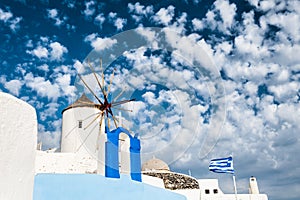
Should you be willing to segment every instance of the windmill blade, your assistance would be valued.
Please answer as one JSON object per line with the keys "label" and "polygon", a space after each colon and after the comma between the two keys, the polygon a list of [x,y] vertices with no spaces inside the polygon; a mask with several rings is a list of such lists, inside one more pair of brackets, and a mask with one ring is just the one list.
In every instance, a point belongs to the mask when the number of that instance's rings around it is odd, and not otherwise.
{"label": "windmill blade", "polygon": [[[132,132],[128,129],[130,128],[127,128],[124,124],[120,124],[120,126],[121,126],[125,129],[132,135]],[[119,124],[119,120],[114,116],[113,115],[114,120],[116,120]]]}
{"label": "windmill blade", "polygon": [[104,76],[104,72],[102,64],[102,59],[100,59],[100,63],[101,73],[102,81],[102,85],[104,89],[102,91],[103,94],[105,99],[106,99],[105,85]]}
{"label": "windmill blade", "polygon": [[88,116],[81,121],[84,121],[94,116],[94,115],[98,115],[102,112],[96,112],[98,113],[94,113]]}
{"label": "windmill blade", "polygon": [[133,101],[135,101],[135,99],[132,99],[128,100],[124,100],[116,102],[114,102],[112,103],[112,107],[123,104]]}
{"label": "windmill blade", "polygon": [[98,101],[100,104],[104,104],[102,102],[93,91],[87,84],[84,80],[80,74],[78,74],[79,77],[84,84],[85,86],[93,95]]}
{"label": "windmill blade", "polygon": [[85,130],[93,123],[100,117],[101,113],[99,113],[86,127],[83,129]]}
{"label": "windmill blade", "polygon": [[112,100],[112,103],[116,101],[114,100],[117,100],[124,92],[127,87],[125,85],[125,89],[124,87],[121,92]]}
{"label": "windmill blade", "polygon": [[[94,76],[95,77],[99,87],[100,87],[101,90],[104,96],[105,93],[104,90],[100,82],[100,80],[99,80],[94,68],[93,67],[89,61],[88,60],[88,65],[92,72],[93,72]],[[101,61],[101,67],[102,65],[102,59]]]}
{"label": "windmill blade", "polygon": [[112,111],[110,107],[108,110],[108,111],[112,118],[114,122],[115,128],[119,127],[118,126],[115,119]]}
{"label": "windmill blade", "polygon": [[110,92],[112,82],[114,77],[115,69],[114,69],[112,74],[111,77],[110,82],[108,87],[107,94],[111,93]]}
{"label": "windmill blade", "polygon": [[96,150],[99,150],[99,143],[100,137],[102,126],[102,121],[104,116],[104,112],[103,113],[102,111],[100,120],[99,124],[100,122],[99,127],[99,133],[97,139],[96,146]]}
{"label": "windmill blade", "polygon": [[107,125],[110,130],[110,121],[108,116],[107,118]]}
{"label": "windmill blade", "polygon": [[80,145],[77,149],[76,152],[78,152],[83,145],[91,134],[92,134],[93,131],[96,126],[96,124],[94,127],[88,134],[84,139]]}
{"label": "windmill blade", "polygon": [[132,112],[134,111],[132,110],[121,108],[114,107],[114,109],[123,111]]}

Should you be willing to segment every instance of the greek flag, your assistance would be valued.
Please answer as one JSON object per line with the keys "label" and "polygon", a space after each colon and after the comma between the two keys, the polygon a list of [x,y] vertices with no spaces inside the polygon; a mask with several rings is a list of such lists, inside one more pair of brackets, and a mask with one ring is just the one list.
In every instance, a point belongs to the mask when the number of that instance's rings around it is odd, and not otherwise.
{"label": "greek flag", "polygon": [[209,166],[209,170],[216,173],[227,173],[234,174],[233,161],[232,157],[230,156],[231,157],[215,159],[211,160]]}

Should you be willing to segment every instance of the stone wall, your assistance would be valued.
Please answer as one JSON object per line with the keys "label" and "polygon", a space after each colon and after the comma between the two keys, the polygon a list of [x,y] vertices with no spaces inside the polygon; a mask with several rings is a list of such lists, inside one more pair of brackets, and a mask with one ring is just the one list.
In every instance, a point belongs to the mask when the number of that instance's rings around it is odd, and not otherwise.
{"label": "stone wall", "polygon": [[172,173],[164,172],[166,173],[152,172],[145,172],[142,174],[155,177],[163,179],[164,184],[166,189],[174,190],[183,189],[199,189],[199,185],[196,179],[180,174],[174,173],[170,172]]}

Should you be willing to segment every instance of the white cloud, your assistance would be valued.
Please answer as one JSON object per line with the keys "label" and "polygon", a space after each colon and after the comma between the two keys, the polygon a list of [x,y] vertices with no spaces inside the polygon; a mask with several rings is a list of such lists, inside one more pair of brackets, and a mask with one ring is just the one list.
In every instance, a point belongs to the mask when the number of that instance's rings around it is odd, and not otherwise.
{"label": "white cloud", "polygon": [[64,21],[60,19],[60,17],[58,13],[58,10],[56,9],[49,9],[47,10],[48,14],[48,17],[51,19],[55,21],[55,25],[58,26],[62,25],[64,22]]}
{"label": "white cloud", "polygon": [[77,73],[82,74],[84,71],[84,67],[82,63],[80,61],[76,60],[75,61],[73,65],[77,72]]}
{"label": "white cloud", "polygon": [[197,31],[198,30],[202,30],[204,27],[204,25],[202,21],[196,18],[195,17],[192,21],[193,29]]}
{"label": "white cloud", "polygon": [[19,80],[12,80],[10,81],[5,83],[4,86],[8,91],[9,89],[9,92],[17,96],[19,96],[21,87],[23,86],[23,82]]}
{"label": "white cloud", "polygon": [[235,38],[235,45],[238,51],[242,54],[247,54],[252,56],[256,59],[259,58],[266,57],[270,54],[268,50],[263,44],[264,35],[264,31],[260,29],[260,27],[254,23],[254,13],[252,10],[251,12],[243,14],[243,23],[244,27],[242,32],[239,36]]}
{"label": "white cloud", "polygon": [[47,48],[41,46],[37,46],[34,50],[31,51],[27,50],[26,52],[35,56],[39,58],[39,59],[46,58],[47,58],[49,53],[47,49]]}
{"label": "white cloud", "polygon": [[102,26],[103,22],[104,24],[105,18],[103,13],[101,13],[97,15],[94,20],[96,24],[98,24],[101,28]]}
{"label": "white cloud", "polygon": [[10,12],[3,11],[0,7],[0,20],[6,22],[13,17],[13,14]]}
{"label": "white cloud", "polygon": [[0,21],[2,21],[7,25],[8,25],[13,32],[14,32],[18,29],[20,28],[20,22],[22,19],[22,17],[16,17],[14,18],[12,13],[9,11],[5,11],[0,8]]}
{"label": "white cloud", "polygon": [[127,23],[127,19],[117,17],[117,13],[111,12],[108,15],[108,17],[109,21],[113,23],[113,24],[117,29],[118,30],[122,30],[123,28]]}
{"label": "white cloud", "polygon": [[108,14],[109,20],[112,20],[116,18],[117,17],[117,13],[113,12],[111,12]]}
{"label": "white cloud", "polygon": [[64,96],[72,98],[76,96],[75,95],[76,90],[75,86],[71,85],[71,75],[69,74],[63,74],[65,75],[61,75],[57,77],[55,81],[56,81],[56,82],[60,88],[61,92],[61,95]]}
{"label": "white cloud", "polygon": [[21,17],[17,17],[12,20],[11,21],[9,26],[11,29],[11,30],[15,31],[20,28],[20,21],[23,19]]}
{"label": "white cloud", "polygon": [[51,9],[47,10],[48,12],[48,17],[53,18],[51,19],[55,19],[57,17],[58,13],[57,9]]}
{"label": "white cloud", "polygon": [[128,3],[128,7],[129,13],[132,13],[131,17],[137,22],[140,22],[144,17],[148,17],[152,15],[153,15],[154,11],[153,10],[153,6],[151,5],[144,7],[146,6],[142,5],[138,2],[134,4],[130,3]]}
{"label": "white cloud", "polygon": [[114,21],[114,24],[117,29],[118,30],[122,30],[124,26],[125,24],[126,26],[127,20],[128,19],[118,18]]}
{"label": "white cloud", "polygon": [[174,11],[175,11],[175,7],[171,5],[166,9],[167,8],[162,8],[152,17],[153,21],[166,26],[170,24],[175,14]]}
{"label": "white cloud", "polygon": [[96,3],[92,0],[91,1],[85,2],[85,10],[83,12],[85,16],[85,17],[89,17],[93,15],[94,15],[95,11],[95,7],[94,7]]}
{"label": "white cloud", "polygon": [[41,70],[47,72],[49,72],[49,66],[46,64],[44,64],[37,67],[40,71]]}
{"label": "white cloud", "polygon": [[45,80],[45,78],[43,77],[34,77],[32,73],[27,73],[24,78],[26,86],[37,92],[38,95],[42,97],[48,97],[46,98],[55,100],[60,96],[60,92],[59,87],[57,84],[52,84],[49,80]]}
{"label": "white cloud", "polygon": [[115,44],[117,43],[117,41],[116,39],[104,38],[97,37],[95,33],[89,35],[85,38],[85,42],[89,42],[91,45],[96,51],[100,51],[105,49],[110,48]]}
{"label": "white cloud", "polygon": [[296,101],[297,97],[298,99],[297,94],[300,89],[300,87],[299,82],[288,82],[288,83],[277,85],[271,85],[269,88],[272,93],[274,93],[275,97],[276,97],[277,101],[282,102],[287,102],[288,100],[292,100]]}
{"label": "white cloud", "polygon": [[234,3],[230,4],[230,2],[226,0],[216,0],[213,5],[213,9],[208,11],[205,18],[201,20],[195,18],[192,22],[195,30],[202,30],[204,26],[205,27],[214,30],[216,29],[222,32],[230,35],[231,34],[231,30],[235,24],[235,19],[236,11],[237,9],[235,4]]}
{"label": "white cloud", "polygon": [[49,45],[51,49],[50,54],[50,58],[51,60],[55,60],[59,61],[62,60],[63,56],[63,54],[68,52],[67,48],[60,44],[61,43],[55,42],[51,42],[53,43],[49,43],[51,44]]}
{"label": "white cloud", "polygon": [[[42,46],[39,44],[35,49],[31,50],[27,50],[26,53],[30,54],[39,58],[40,59],[48,59],[55,61],[61,61],[63,58],[63,54],[68,52],[67,48],[62,45],[58,42],[51,42],[49,45],[49,41],[48,38],[44,37],[46,38],[41,38],[41,40],[44,44],[45,42],[44,46]],[[48,50],[49,48],[50,50],[50,51]]]}
{"label": "white cloud", "polygon": [[38,138],[38,142],[42,142],[43,150],[47,150],[51,148],[56,148],[60,146],[60,142],[61,132],[59,131],[52,132],[48,131],[41,131],[39,130]]}
{"label": "white cloud", "polygon": [[149,15],[153,13],[153,6],[146,6],[146,7],[143,5],[142,5],[138,2],[134,4],[130,3],[128,5],[129,12],[136,13],[134,14],[141,15],[145,15],[143,16]]}
{"label": "white cloud", "polygon": [[229,1],[220,0],[218,0],[214,2],[215,8],[217,10],[220,12],[220,15],[223,22],[223,24],[222,24],[225,30],[228,29],[229,29],[233,26],[234,22],[234,18],[236,14],[236,10],[237,10],[236,6],[233,2],[231,5]]}

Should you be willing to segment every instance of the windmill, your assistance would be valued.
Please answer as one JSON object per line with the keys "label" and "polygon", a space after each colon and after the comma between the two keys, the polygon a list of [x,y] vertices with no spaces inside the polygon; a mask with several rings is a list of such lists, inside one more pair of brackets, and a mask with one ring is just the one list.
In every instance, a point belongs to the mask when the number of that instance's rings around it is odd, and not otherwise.
{"label": "windmill", "polygon": [[[118,100],[124,92],[124,88],[112,101],[110,97],[112,83],[114,78],[115,68],[111,75],[109,83],[106,88],[105,83],[104,71],[102,65],[102,59],[100,59],[100,65],[101,75],[98,75],[95,70],[91,63],[88,60],[88,66],[91,71],[93,76],[96,81],[101,93],[98,95],[87,82],[81,74],[78,74],[78,77],[85,87],[97,101],[96,103],[91,101],[89,102],[78,102],[89,105],[87,106],[96,108],[99,112],[96,113],[94,119],[89,122],[84,128],[84,130],[90,127],[95,121],[99,120],[99,130],[98,139],[99,141],[99,136],[102,129],[102,125],[103,120],[107,122],[107,127],[110,128],[110,121],[112,120],[116,129],[118,126],[119,120],[115,116],[112,109],[122,110],[125,111],[132,112],[132,110],[125,109],[118,106],[131,102],[136,100],[134,99],[122,100],[118,101]],[[78,149],[84,144],[89,135],[87,135],[81,144]],[[99,146],[97,141],[97,151]]]}

